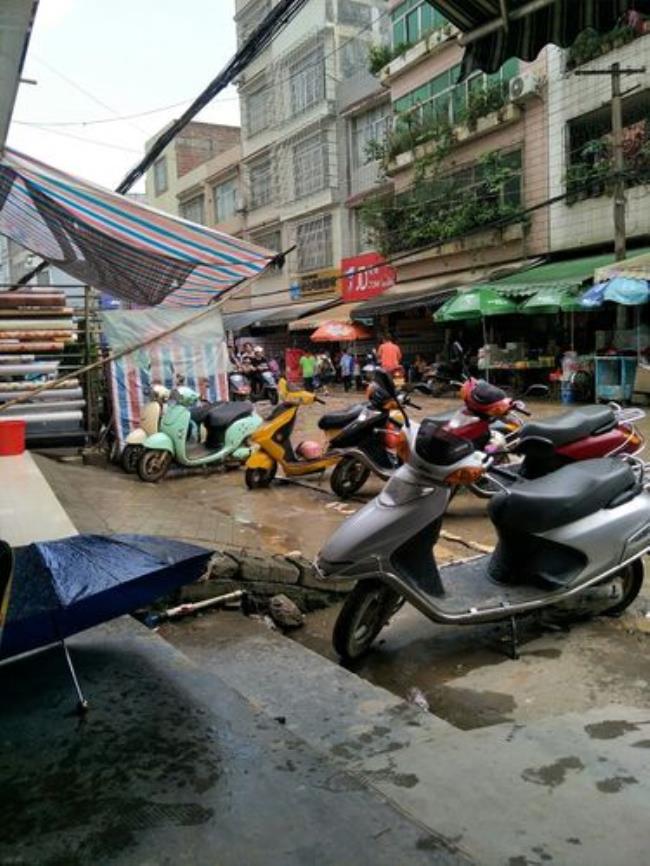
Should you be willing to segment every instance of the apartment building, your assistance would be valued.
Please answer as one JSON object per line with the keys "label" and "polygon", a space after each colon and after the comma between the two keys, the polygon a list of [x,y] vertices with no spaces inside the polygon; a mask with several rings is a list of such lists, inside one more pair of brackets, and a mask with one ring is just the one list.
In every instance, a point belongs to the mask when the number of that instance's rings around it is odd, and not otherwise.
{"label": "apartment building", "polygon": [[[219,228],[231,234],[240,234],[243,228],[239,166],[241,156],[239,127],[205,123],[190,122],[168,146],[147,172],[145,178],[146,201],[150,205],[192,221]],[[148,148],[164,129],[146,143]]]}
{"label": "apartment building", "polygon": [[545,208],[522,215],[522,211],[548,198],[548,146],[546,100],[546,52],[529,65],[512,58],[495,75],[473,74],[466,81],[458,82],[462,55],[455,28],[425,0],[390,0],[392,37],[379,78],[392,94],[393,128],[383,148],[384,168],[394,190],[377,203],[369,218],[373,238],[386,254],[400,257],[396,265],[399,291],[433,291],[438,287],[472,281],[548,251],[549,218]]}
{"label": "apartment building", "polygon": [[650,22],[645,22],[640,19],[601,36],[593,32],[584,33],[570,50],[549,49],[548,62],[549,81],[548,85],[550,196],[561,199],[550,207],[550,249],[555,253],[613,244],[614,229],[611,173],[613,169],[611,97],[612,84],[610,75],[586,76],[575,74],[585,69],[607,71],[615,62],[625,69],[646,69],[622,78],[623,100],[624,156],[626,176],[626,231],[628,242],[634,246],[650,239],[650,212],[647,206],[647,184],[650,179]]}
{"label": "apartment building", "polygon": [[[337,93],[339,85],[366,67],[369,45],[380,38],[388,19],[384,0],[310,0],[295,18],[253,62],[238,82],[241,101],[244,200],[248,238],[274,250],[290,250],[284,267],[255,282],[254,301],[262,307],[295,303],[295,316],[309,304],[336,299],[340,262],[347,252],[348,225],[344,126],[338,115]],[[240,45],[274,4],[274,0],[236,0],[236,23]]]}

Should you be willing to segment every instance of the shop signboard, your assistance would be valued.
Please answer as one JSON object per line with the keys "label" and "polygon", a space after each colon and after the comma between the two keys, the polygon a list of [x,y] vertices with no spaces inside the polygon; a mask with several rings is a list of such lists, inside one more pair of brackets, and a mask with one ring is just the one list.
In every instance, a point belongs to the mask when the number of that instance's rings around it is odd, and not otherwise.
{"label": "shop signboard", "polygon": [[379,253],[369,252],[353,257],[342,259],[341,264],[342,277],[341,281],[342,291],[342,299],[346,302],[358,302],[366,300],[381,294],[395,284],[396,275],[394,270]]}
{"label": "shop signboard", "polygon": [[304,275],[299,278],[300,295],[304,298],[332,297],[337,293],[340,276],[339,270],[335,268],[331,268]]}

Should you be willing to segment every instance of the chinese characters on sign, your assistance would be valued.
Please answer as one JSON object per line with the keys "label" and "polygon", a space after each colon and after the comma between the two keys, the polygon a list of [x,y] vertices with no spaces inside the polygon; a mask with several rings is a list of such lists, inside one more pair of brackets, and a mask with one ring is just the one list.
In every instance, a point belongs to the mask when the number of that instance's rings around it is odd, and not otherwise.
{"label": "chinese characters on sign", "polygon": [[395,282],[395,271],[378,252],[371,252],[341,260],[342,281],[342,299],[347,302],[354,302],[363,301],[378,295],[390,288]]}

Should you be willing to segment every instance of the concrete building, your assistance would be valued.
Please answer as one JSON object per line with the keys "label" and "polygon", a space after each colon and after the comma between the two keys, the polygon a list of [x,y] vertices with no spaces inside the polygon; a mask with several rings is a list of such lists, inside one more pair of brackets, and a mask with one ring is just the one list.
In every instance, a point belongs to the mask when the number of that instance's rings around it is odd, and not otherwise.
{"label": "concrete building", "polygon": [[[170,144],[147,172],[145,178],[146,200],[148,204],[165,211],[210,226],[218,226],[228,233],[240,234],[243,228],[239,196],[240,127],[204,123],[190,122]],[[147,142],[147,148],[158,138],[159,133]]]}
{"label": "concrete building", "polygon": [[[254,61],[239,80],[242,112],[242,137],[244,192],[248,238],[277,251],[292,249],[283,268],[255,282],[254,302],[262,308],[295,302],[294,316],[310,303],[336,299],[340,262],[348,250],[348,214],[344,203],[347,196],[344,127],[337,114],[338,85],[366,67],[370,42],[379,40],[386,25],[386,4],[381,0],[311,0]],[[240,44],[273,5],[273,0],[236,0],[236,22]]]}
{"label": "concrete building", "polygon": [[623,76],[622,90],[629,93],[623,100],[624,153],[627,174],[626,205],[627,238],[633,245],[650,237],[650,212],[647,206],[647,183],[650,176],[650,103],[650,37],[642,24],[640,31],[625,27],[614,37],[583,36],[569,51],[549,49],[548,85],[550,197],[568,196],[550,208],[550,249],[555,253],[613,244],[614,231],[612,185],[606,176],[612,172],[611,101],[612,88],[610,75],[582,76],[574,74],[576,69],[607,70],[617,61],[624,68],[645,68],[647,72]]}
{"label": "concrete building", "polygon": [[[394,119],[393,129],[384,152],[385,170],[395,189],[378,207],[375,236],[386,252],[401,257],[397,266],[398,284],[392,293],[431,291],[452,284],[461,285],[545,252],[549,249],[547,209],[536,210],[524,219],[515,219],[516,213],[545,199],[548,194],[548,175],[546,95],[546,52],[530,65],[511,59],[493,77],[478,73],[457,84],[463,52],[456,39],[457,32],[426,0],[391,0],[392,57],[380,72],[381,83],[390,88]],[[434,247],[416,252],[438,241]]]}

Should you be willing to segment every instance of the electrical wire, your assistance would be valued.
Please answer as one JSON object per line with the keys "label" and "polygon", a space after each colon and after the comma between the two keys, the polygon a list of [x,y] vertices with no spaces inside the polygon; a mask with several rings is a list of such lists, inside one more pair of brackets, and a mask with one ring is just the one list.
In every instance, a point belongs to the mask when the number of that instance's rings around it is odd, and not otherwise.
{"label": "electrical wire", "polygon": [[45,128],[37,125],[30,126],[34,130],[78,141],[95,146],[99,146],[127,153],[141,155],[141,150],[126,147],[95,139],[83,137],[69,132],[65,132],[61,130]]}

